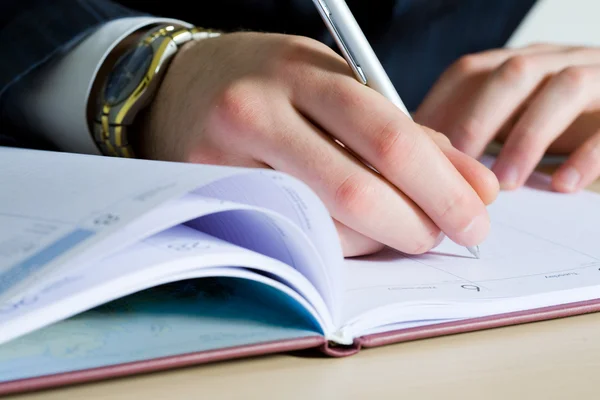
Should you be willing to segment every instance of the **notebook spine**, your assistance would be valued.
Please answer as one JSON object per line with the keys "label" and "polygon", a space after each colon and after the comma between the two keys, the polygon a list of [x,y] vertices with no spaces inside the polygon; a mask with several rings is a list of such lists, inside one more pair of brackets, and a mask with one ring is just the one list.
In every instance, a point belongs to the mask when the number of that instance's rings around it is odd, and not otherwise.
{"label": "notebook spine", "polygon": [[358,353],[362,349],[361,340],[355,340],[349,345],[341,344],[330,340],[323,343],[321,347],[321,352],[328,356],[340,358],[345,357],[351,356]]}

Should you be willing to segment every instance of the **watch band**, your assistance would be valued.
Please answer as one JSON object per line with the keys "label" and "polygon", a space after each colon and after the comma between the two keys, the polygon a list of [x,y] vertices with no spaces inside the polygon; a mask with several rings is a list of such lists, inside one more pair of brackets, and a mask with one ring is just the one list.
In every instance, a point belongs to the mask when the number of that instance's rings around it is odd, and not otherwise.
{"label": "watch band", "polygon": [[159,26],[149,31],[139,40],[137,45],[124,54],[115,64],[111,72],[106,79],[98,99],[93,126],[93,138],[102,153],[106,155],[120,157],[135,157],[129,136],[129,128],[138,112],[151,101],[166,70],[169,62],[183,44],[192,40],[199,40],[219,36],[219,32],[197,27],[189,28],[172,24]]}

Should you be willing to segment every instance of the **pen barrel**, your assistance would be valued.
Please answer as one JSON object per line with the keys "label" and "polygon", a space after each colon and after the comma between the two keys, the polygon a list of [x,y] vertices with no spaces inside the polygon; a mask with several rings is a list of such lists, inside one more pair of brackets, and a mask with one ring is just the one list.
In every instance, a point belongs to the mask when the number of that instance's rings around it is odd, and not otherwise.
{"label": "pen barrel", "polygon": [[343,21],[343,23],[336,23],[336,28],[344,39],[349,43],[353,43],[354,46],[349,46],[363,51],[355,51],[349,50],[352,57],[367,78],[367,86],[368,86],[381,94],[403,111],[410,118],[412,118],[410,113],[402,101],[397,91],[371,46],[368,40],[365,36],[345,1],[341,0],[335,1],[328,1],[327,5],[334,20],[339,21]]}

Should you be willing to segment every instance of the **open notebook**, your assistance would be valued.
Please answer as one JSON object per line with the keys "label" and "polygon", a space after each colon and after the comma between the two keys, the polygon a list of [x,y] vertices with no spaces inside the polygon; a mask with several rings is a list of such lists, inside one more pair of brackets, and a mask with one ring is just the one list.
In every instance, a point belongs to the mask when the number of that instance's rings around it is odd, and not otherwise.
{"label": "open notebook", "polygon": [[320,199],[302,183],[276,171],[121,159],[0,147],[0,394],[55,386],[231,358],[311,348],[333,356],[350,355],[364,347],[600,310],[600,196],[588,192],[568,196],[547,191],[547,179],[536,175],[526,189],[503,193],[489,208],[492,221],[491,235],[481,246],[482,259],[472,258],[464,248],[447,240],[427,255],[407,256],[388,249],[370,257],[344,259],[332,221]]}

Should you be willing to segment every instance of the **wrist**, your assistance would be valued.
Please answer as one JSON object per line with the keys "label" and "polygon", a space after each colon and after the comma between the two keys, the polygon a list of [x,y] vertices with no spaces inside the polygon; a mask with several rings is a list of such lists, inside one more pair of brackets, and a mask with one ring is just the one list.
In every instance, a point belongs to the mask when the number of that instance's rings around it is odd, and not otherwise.
{"label": "wrist", "polygon": [[133,147],[133,142],[139,143],[143,138],[133,139],[138,113],[142,112],[152,101],[172,59],[181,47],[188,42],[219,36],[218,32],[183,26],[179,24],[162,24],[137,32],[136,35],[131,35],[116,48],[107,62],[102,64],[102,73],[97,74],[94,91],[88,103],[93,136],[96,144],[103,154],[120,157],[136,157]]}

